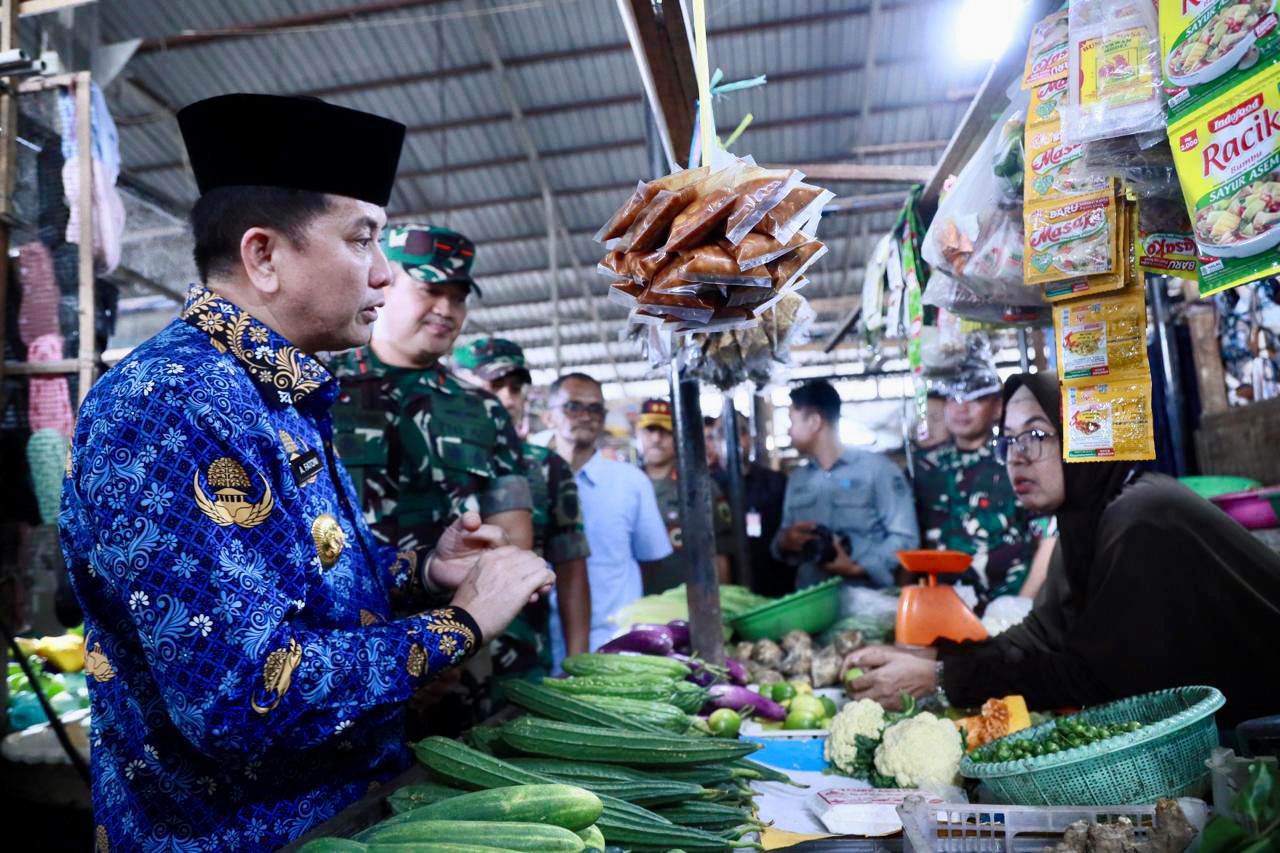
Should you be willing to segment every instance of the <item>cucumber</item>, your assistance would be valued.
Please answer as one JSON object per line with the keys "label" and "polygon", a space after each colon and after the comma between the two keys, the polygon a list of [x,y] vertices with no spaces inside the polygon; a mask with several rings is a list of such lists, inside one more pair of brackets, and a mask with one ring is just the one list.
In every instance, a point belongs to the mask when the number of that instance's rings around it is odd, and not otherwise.
{"label": "cucumber", "polygon": [[532,853],[580,853],[584,848],[584,841],[574,832],[559,826],[525,822],[447,820],[414,820],[393,822],[375,828],[369,839],[371,853],[386,845],[434,843],[453,843],[458,839],[465,839],[467,844]]}
{"label": "cucumber", "polygon": [[690,765],[719,762],[739,758],[761,748],[758,744],[746,741],[622,731],[523,717],[509,722],[502,727],[504,741],[524,753],[556,758],[642,766]]}
{"label": "cucumber", "polygon": [[502,742],[500,733],[496,727],[490,726],[475,726],[465,734],[465,743],[480,751],[501,757],[511,754],[509,748]]}
{"label": "cucumber", "polygon": [[728,839],[721,835],[688,826],[652,824],[646,825],[628,821],[609,827],[602,827],[607,843],[635,851],[668,851],[677,849],[687,851],[722,851],[728,848],[745,848],[764,849],[759,843]]}
{"label": "cucumber", "polygon": [[653,723],[616,712],[609,706],[593,701],[605,698],[590,695],[576,696],[565,692],[526,682],[515,681],[503,686],[508,697],[513,703],[538,716],[565,722],[627,730],[654,731],[664,731]]}
{"label": "cucumber", "polygon": [[519,756],[506,759],[509,763],[531,772],[561,778],[571,778],[595,781],[620,782],[651,781],[656,778],[640,771],[616,765],[608,765],[549,758]]}
{"label": "cucumber", "polygon": [[594,824],[578,832],[579,837],[583,840],[586,850],[592,850],[603,851],[606,845],[605,839],[599,827]]}
{"label": "cucumber", "polygon": [[629,717],[646,721],[663,730],[681,734],[685,733],[690,727],[690,716],[683,709],[669,703],[625,698],[626,697],[585,695],[580,697],[584,701]]}
{"label": "cucumber", "polygon": [[620,677],[581,676],[558,679],[544,679],[543,686],[572,695],[617,696],[627,698],[654,701],[671,702],[678,697],[676,685],[681,684],[674,679],[658,676],[633,676]]}
{"label": "cucumber", "polygon": [[602,813],[603,805],[596,795],[580,787],[564,784],[534,784],[490,789],[468,793],[416,809],[392,819],[397,822],[418,822],[424,820],[443,820],[538,823],[559,826],[576,832],[595,823]]}
{"label": "cucumber", "polygon": [[394,814],[401,814],[420,807],[429,805],[467,792],[462,789],[431,783],[421,783],[405,786],[396,790],[389,795],[387,799],[388,804]]}
{"label": "cucumber", "polygon": [[365,853],[367,845],[353,840],[338,838],[319,838],[306,843],[299,849],[299,853]]}
{"label": "cucumber", "polygon": [[708,802],[689,802],[684,804],[662,808],[659,813],[678,825],[694,827],[710,831],[725,831],[748,825],[759,827],[763,825],[746,809]]}
{"label": "cucumber", "polygon": [[677,679],[686,679],[692,672],[689,666],[677,660],[653,655],[629,655],[598,653],[588,653],[566,657],[562,662],[562,669],[571,676],[590,676],[627,677],[635,675],[657,675]]}
{"label": "cucumber", "polygon": [[[432,736],[416,743],[413,748],[417,759],[437,777],[471,789],[504,787],[516,785],[545,784],[555,782],[552,778],[525,770],[500,759],[481,753],[462,744],[444,737]],[[644,808],[610,796],[599,795],[605,811],[597,822],[605,833],[614,821],[630,821],[648,825],[653,823],[670,824],[666,819]]]}
{"label": "cucumber", "polygon": [[501,848],[460,843],[439,842],[378,843],[367,845],[364,849],[371,853],[508,853],[508,848]]}

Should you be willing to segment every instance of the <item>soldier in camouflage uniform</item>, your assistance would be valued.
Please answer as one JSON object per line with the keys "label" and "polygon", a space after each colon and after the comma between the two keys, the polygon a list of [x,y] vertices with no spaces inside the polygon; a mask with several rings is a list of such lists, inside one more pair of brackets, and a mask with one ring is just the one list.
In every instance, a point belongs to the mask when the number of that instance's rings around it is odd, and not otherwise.
{"label": "soldier in camouflage uniform", "polygon": [[[532,547],[531,496],[515,426],[497,399],[454,378],[439,361],[449,353],[466,320],[468,293],[478,290],[471,276],[475,244],[456,232],[430,226],[406,225],[387,229],[382,247],[394,273],[370,345],[336,355],[329,364],[343,391],[334,409],[334,443],[355,482],[366,518],[376,538],[402,550],[432,545],[453,520],[466,511],[478,511],[486,522],[504,528],[513,546]],[[464,726],[488,713],[486,661],[481,655],[461,678],[467,694],[462,704],[450,700],[429,722],[434,734],[451,724]],[[410,734],[420,727],[425,698],[410,704]]]}
{"label": "soldier in camouflage uniform", "polygon": [[[569,655],[588,651],[591,617],[591,605],[586,560],[591,551],[585,534],[577,484],[568,463],[550,449],[525,441],[521,448],[532,495],[534,550],[551,564],[557,576],[557,589],[565,647]],[[524,431],[526,394],[532,379],[520,346],[506,339],[482,338],[454,351],[454,367],[465,378],[496,396],[520,430]],[[549,603],[542,599],[528,607],[491,646],[496,679],[517,678],[536,680],[553,669]]]}
{"label": "soldier in camouflage uniform", "polygon": [[[669,402],[655,399],[644,402],[636,426],[642,453],[643,467],[653,484],[659,509],[667,528],[673,550],[670,556],[644,567],[643,586],[646,595],[660,593],[687,581],[689,569],[683,550],[683,534],[674,446],[672,409]],[[730,507],[718,485],[708,475],[708,482],[711,489],[716,550],[714,561],[720,581],[726,584],[730,579],[729,553],[732,549],[732,520]]]}
{"label": "soldier in camouflage uniform", "polygon": [[1020,509],[1004,466],[995,458],[991,433],[1000,413],[999,384],[993,394],[979,388],[976,398],[946,400],[944,416],[951,440],[916,457],[914,491],[924,547],[962,551],[975,557],[969,570],[958,581],[975,587],[982,605],[1001,595],[1017,595],[1027,576],[1034,548],[1027,515]]}

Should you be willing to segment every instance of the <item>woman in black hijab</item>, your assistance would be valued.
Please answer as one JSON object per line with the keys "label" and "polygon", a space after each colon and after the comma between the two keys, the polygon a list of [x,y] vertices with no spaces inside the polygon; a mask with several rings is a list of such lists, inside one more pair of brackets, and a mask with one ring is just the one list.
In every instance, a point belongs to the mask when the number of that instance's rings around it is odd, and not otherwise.
{"label": "woman in black hijab", "polygon": [[865,671],[850,687],[852,695],[894,705],[902,690],[921,697],[941,688],[950,704],[975,708],[991,697],[1020,693],[1036,709],[1085,706],[1164,688],[1198,684],[1217,686],[1228,699],[1219,721],[1229,724],[1280,711],[1280,557],[1216,507],[1165,475],[1136,472],[1132,464],[1120,462],[1062,463],[1061,393],[1054,376],[1022,373],[1006,381],[999,443],[1018,502],[1035,514],[1057,515],[1060,543],[1046,583],[1024,623],[986,642],[939,642],[934,648],[911,651],[875,646],[850,655],[845,664]]}

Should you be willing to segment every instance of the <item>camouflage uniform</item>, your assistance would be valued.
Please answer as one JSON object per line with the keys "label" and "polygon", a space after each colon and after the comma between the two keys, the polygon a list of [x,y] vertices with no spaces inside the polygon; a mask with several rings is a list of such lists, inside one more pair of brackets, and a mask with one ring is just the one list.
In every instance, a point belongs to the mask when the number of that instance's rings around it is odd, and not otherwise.
{"label": "camouflage uniform", "polygon": [[[667,528],[673,550],[672,554],[654,564],[646,565],[643,574],[644,594],[651,595],[665,591],[687,581],[689,572],[688,562],[684,556],[678,480],[674,468],[671,475],[660,480],[652,480],[660,513]],[[716,555],[729,555],[732,550],[732,517],[730,507],[718,485],[708,477],[712,498]]]}
{"label": "camouflage uniform", "polygon": [[958,581],[974,586],[984,603],[998,596],[1017,594],[1026,579],[1034,548],[1027,515],[1019,508],[1004,466],[997,461],[991,446],[984,446],[974,451],[962,451],[952,442],[926,452],[917,458],[913,485],[924,544],[927,548],[956,550],[974,555],[973,565]]}
{"label": "camouflage uniform", "polygon": [[[689,571],[688,563],[683,551],[683,535],[677,470],[673,467],[669,476],[661,479],[651,478],[659,510],[669,535],[673,553],[654,564],[646,566],[642,574],[644,594],[653,595],[687,582]],[[732,549],[732,517],[729,505],[717,483],[708,474],[708,484],[711,490],[714,530],[717,555],[728,555]],[[653,399],[643,402],[636,426],[641,430],[653,427],[673,431],[673,417],[670,403],[665,400]]]}
{"label": "camouflage uniform", "polygon": [[[433,547],[449,524],[464,512],[475,511],[485,518],[501,512],[531,509],[530,491],[521,454],[521,444],[509,416],[496,398],[458,380],[439,364],[424,369],[393,367],[379,360],[369,346],[337,354],[327,365],[342,387],[334,409],[334,445],[352,477],[374,537],[401,550]],[[464,237],[445,229],[422,226],[404,226],[391,229],[383,240],[386,256],[419,282],[461,282],[475,289],[469,274],[475,246]],[[410,704],[410,734],[453,734],[488,715],[488,656],[479,656],[459,675],[461,686],[436,704],[421,692]]]}
{"label": "camouflage uniform", "polygon": [[525,477],[520,442],[510,418],[496,398],[461,382],[439,365],[424,369],[388,367],[366,346],[336,356],[328,367],[341,383],[342,394],[334,408],[335,444],[357,487],[366,517],[377,538],[402,550],[432,546],[452,521],[466,511],[477,511],[484,517],[510,510],[531,509],[529,485]]}
{"label": "camouflage uniform", "polygon": [[[569,464],[548,448],[526,442],[521,448],[532,500],[532,521],[535,551],[553,565],[589,557],[590,549],[585,534],[577,484]],[[550,607],[544,598],[527,607],[491,646],[497,678],[512,677],[535,680],[550,673],[553,665],[550,636]],[[516,343],[502,339],[484,338],[458,348],[453,357],[455,366],[490,383],[520,370],[526,383],[531,380],[522,351]]]}

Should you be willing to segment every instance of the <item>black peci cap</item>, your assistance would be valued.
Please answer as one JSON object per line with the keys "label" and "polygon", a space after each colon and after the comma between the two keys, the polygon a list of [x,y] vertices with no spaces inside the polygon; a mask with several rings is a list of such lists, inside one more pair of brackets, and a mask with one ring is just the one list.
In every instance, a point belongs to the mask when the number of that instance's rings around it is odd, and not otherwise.
{"label": "black peci cap", "polygon": [[213,97],[190,104],[176,113],[200,194],[222,187],[252,185],[295,189],[344,196],[383,206],[389,201],[406,129],[403,124],[383,117],[331,104],[315,98],[239,93]]}

